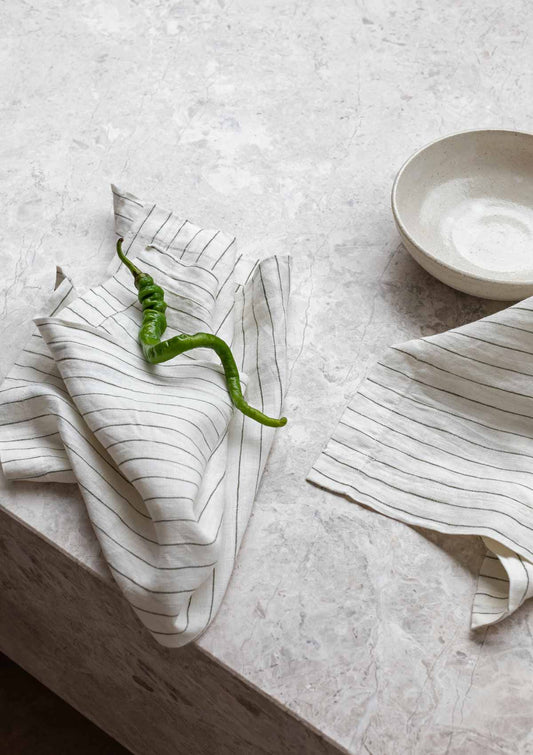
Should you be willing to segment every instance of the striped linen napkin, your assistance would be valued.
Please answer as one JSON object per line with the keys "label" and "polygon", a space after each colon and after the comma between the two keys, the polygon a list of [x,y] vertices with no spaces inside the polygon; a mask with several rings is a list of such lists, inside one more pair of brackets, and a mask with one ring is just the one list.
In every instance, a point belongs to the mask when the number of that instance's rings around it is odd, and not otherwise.
{"label": "striped linen napkin", "polygon": [[[77,483],[107,564],[133,610],[159,643],[175,648],[186,644],[203,632],[216,614],[228,584],[275,432],[232,410],[220,362],[211,350],[195,350],[156,367],[145,362],[136,339],[142,314],[130,272],[114,258],[110,278],[79,297],[66,279],[54,293],[47,316],[35,319],[37,328],[3,385],[0,395],[0,456],[4,474],[9,479]],[[113,187],[117,235],[125,236],[124,251],[166,291],[168,337],[183,332],[215,332],[230,344],[243,376],[247,400],[271,416],[280,414],[286,382],[286,315],[290,285],[289,258],[275,256],[252,265],[236,255],[234,238],[220,231],[204,229]]]}
{"label": "striped linen napkin", "polygon": [[501,621],[533,595],[533,298],[477,322],[435,336],[415,340],[389,349],[360,387],[309,474],[307,480],[406,523],[445,533],[481,535],[488,552],[482,563],[473,604],[472,629]]}

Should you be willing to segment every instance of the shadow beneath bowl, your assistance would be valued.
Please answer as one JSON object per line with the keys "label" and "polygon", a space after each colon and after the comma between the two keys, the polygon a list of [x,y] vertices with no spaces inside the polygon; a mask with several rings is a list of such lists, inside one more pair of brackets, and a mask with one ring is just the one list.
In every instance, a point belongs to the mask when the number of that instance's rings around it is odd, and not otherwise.
{"label": "shadow beneath bowl", "polygon": [[396,318],[400,314],[402,322],[406,325],[406,329],[413,332],[413,337],[423,337],[436,334],[468,324],[507,308],[516,302],[483,299],[460,292],[437,280],[414,261],[400,241],[394,253],[393,260],[387,269],[380,283],[383,298],[388,306],[396,311]]}

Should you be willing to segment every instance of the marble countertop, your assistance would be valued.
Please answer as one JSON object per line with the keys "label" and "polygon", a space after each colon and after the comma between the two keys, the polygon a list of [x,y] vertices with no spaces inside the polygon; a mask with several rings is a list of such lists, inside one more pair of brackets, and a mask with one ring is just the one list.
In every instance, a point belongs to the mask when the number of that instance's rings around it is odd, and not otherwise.
{"label": "marble countertop", "polygon": [[[9,0],[4,4],[0,75],[2,91],[2,275],[0,286],[2,360],[0,378],[8,371],[31,327],[29,319],[54,281],[56,262],[72,270],[78,283],[100,277],[113,250],[110,182],[179,210],[197,222],[236,232],[242,247],[251,253],[290,252],[294,259],[291,337],[292,369],[286,412],[292,421],[276,440],[229,590],[217,619],[198,643],[200,647],[353,753],[479,754],[532,752],[533,615],[528,604],[503,623],[475,634],[468,630],[475,572],[484,551],[477,537],[453,538],[410,528],[309,485],[304,478],[349,398],[373,362],[389,344],[457,326],[497,310],[502,304],[473,299],[443,286],[418,267],[400,246],[389,208],[390,184],[402,161],[421,144],[456,130],[486,127],[533,130],[527,105],[531,92],[531,11],[526,0],[427,0],[354,1],[236,0],[166,2],[123,0],[31,3]],[[0,506],[105,580],[111,581],[74,486],[10,484],[0,480]]]}

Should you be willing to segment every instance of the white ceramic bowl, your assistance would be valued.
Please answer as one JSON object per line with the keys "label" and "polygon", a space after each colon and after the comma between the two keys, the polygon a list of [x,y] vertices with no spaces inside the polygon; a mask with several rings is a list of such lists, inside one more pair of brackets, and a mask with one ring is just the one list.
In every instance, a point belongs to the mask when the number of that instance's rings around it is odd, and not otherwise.
{"label": "white ceramic bowl", "polygon": [[405,246],[416,261],[439,280],[456,289],[480,297],[503,300],[517,300],[533,295],[533,135],[514,131],[496,130],[478,130],[459,133],[437,140],[412,155],[397,174],[392,191],[392,208],[395,220]]}

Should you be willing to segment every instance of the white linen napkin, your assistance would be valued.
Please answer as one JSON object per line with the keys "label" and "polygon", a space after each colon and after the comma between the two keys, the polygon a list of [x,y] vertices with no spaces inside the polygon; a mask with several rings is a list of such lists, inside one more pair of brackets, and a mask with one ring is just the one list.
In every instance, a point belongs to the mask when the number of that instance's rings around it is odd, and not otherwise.
{"label": "white linen napkin", "polygon": [[442,334],[416,340],[390,348],[361,385],[308,476],[309,481],[405,523],[452,534],[480,534],[488,551],[481,566],[472,611],[472,629],[503,620],[533,595],[533,297],[489,317]]}
{"label": "white linen napkin", "polygon": [[[205,630],[216,614],[229,581],[275,432],[233,410],[219,361],[212,350],[194,350],[158,366],[145,362],[137,338],[142,316],[131,274],[114,256],[111,278],[78,297],[67,279],[55,291],[47,317],[36,318],[37,329],[3,385],[0,395],[0,456],[4,475],[13,480],[77,482],[104,556],[115,579],[134,611],[160,644],[173,647],[185,645]],[[235,239],[220,231],[201,228],[169,212],[113,187],[117,235],[125,236],[124,251],[163,288],[168,305],[166,338],[181,332],[213,331],[229,343],[242,373],[248,402],[273,416],[280,416],[286,380],[286,316],[290,285],[288,257],[272,257],[252,265],[235,256]]]}

